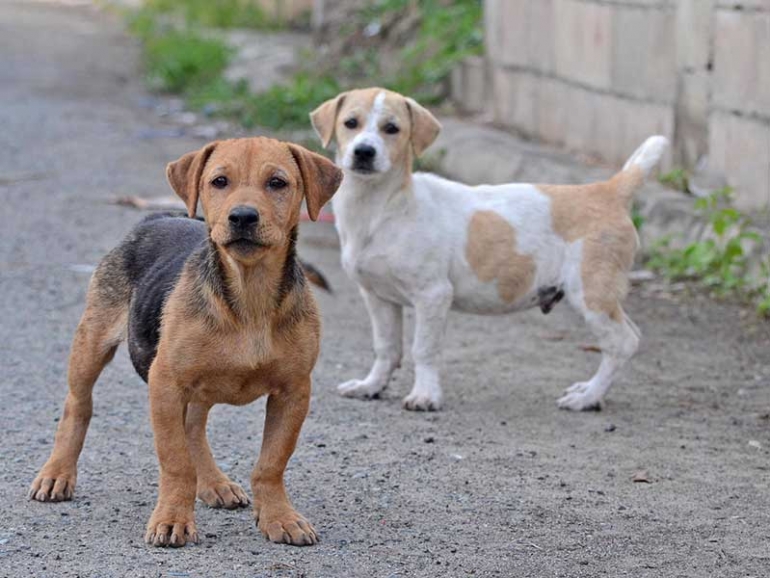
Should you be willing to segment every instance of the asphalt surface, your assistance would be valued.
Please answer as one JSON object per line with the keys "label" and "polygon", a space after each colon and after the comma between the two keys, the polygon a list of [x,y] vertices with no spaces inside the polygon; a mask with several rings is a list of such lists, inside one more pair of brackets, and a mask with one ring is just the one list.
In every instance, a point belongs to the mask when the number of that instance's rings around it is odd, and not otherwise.
{"label": "asphalt surface", "polygon": [[[0,576],[242,576],[373,577],[452,576],[764,577],[770,575],[770,350],[767,327],[737,307],[647,287],[633,291],[627,308],[644,333],[642,348],[609,394],[604,412],[577,414],[557,410],[555,400],[566,386],[591,374],[599,357],[584,348],[592,339],[566,306],[545,317],[534,311],[510,317],[451,316],[445,352],[445,410],[435,414],[405,413],[399,403],[411,386],[412,370],[408,361],[379,402],[341,399],[334,390],[340,381],[364,375],[371,360],[369,323],[356,289],[342,274],[334,233],[329,224],[304,227],[300,253],[326,272],[337,292],[319,295],[325,326],[311,412],[286,477],[291,498],[322,535],[320,545],[302,549],[268,543],[256,530],[249,511],[215,511],[198,504],[197,521],[203,543],[179,550],[151,549],[141,539],[156,496],[157,469],[147,411],[147,391],[122,349],[95,387],[95,413],[81,459],[75,501],[59,504],[28,503],[25,490],[48,455],[66,391],[66,363],[70,340],[82,309],[90,270],[143,213],[109,203],[118,195],[168,195],[164,163],[202,145],[163,124],[142,84],[138,45],[124,34],[119,18],[89,8],[4,0],[0,2],[0,400]],[[220,465],[235,480],[246,485],[260,444],[264,402],[243,408],[217,407],[210,422],[210,441]]]}

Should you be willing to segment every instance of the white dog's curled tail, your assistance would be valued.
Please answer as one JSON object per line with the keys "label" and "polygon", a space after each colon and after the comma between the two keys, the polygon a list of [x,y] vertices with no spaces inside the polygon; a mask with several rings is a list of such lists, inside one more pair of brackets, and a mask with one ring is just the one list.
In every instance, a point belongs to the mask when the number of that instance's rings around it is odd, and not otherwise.
{"label": "white dog's curled tail", "polygon": [[669,145],[668,139],[663,136],[652,136],[645,141],[633,154],[628,160],[621,171],[615,178],[618,179],[617,190],[620,196],[630,203],[633,194],[643,184],[655,167],[659,164]]}
{"label": "white dog's curled tail", "polygon": [[653,168],[657,166],[669,146],[669,142],[667,138],[662,136],[652,136],[645,141],[633,154],[628,160],[624,166],[623,170],[626,171],[635,166],[641,168],[645,178],[648,177]]}

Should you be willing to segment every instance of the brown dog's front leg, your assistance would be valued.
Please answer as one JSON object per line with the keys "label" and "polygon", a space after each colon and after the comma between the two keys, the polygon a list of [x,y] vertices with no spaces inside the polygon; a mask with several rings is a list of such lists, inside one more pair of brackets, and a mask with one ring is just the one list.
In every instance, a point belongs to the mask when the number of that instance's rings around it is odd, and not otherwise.
{"label": "brown dog's front leg", "polygon": [[184,423],[187,400],[182,387],[173,381],[166,372],[158,368],[157,361],[150,370],[149,384],[151,420],[155,439],[155,445],[160,467],[159,493],[157,503],[147,526],[145,541],[156,546],[168,546],[177,547],[185,545],[186,541],[199,542],[194,517],[194,507],[196,491],[196,475],[187,444]]}
{"label": "brown dog's front leg", "polygon": [[254,498],[254,514],[260,531],[269,539],[274,542],[303,546],[317,543],[318,537],[312,525],[294,509],[286,494],[283,477],[287,463],[295,448],[298,437],[309,407],[310,389],[310,381],[309,376],[304,382],[270,395],[267,402],[267,408],[261,452],[251,478],[252,489]]}
{"label": "brown dog's front leg", "polygon": [[189,449],[195,464],[197,479],[197,497],[211,507],[231,509],[248,506],[250,501],[241,486],[233,482],[220,470],[215,461],[206,437],[206,426],[209,410],[208,406],[194,403],[190,403],[187,407],[185,425]]}

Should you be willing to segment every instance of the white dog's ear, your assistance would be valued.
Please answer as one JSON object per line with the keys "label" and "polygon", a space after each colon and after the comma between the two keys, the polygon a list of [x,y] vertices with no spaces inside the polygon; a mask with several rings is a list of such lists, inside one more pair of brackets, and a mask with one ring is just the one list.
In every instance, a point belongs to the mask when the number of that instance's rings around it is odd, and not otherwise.
{"label": "white dog's ear", "polygon": [[348,93],[344,92],[331,99],[326,101],[309,114],[313,128],[318,135],[325,149],[328,145],[333,137],[337,116],[342,105]]}
{"label": "white dog's ear", "polygon": [[406,97],[406,102],[409,112],[412,126],[411,139],[414,152],[416,157],[420,157],[425,150],[435,141],[441,129],[439,121],[434,117],[432,113],[411,98]]}

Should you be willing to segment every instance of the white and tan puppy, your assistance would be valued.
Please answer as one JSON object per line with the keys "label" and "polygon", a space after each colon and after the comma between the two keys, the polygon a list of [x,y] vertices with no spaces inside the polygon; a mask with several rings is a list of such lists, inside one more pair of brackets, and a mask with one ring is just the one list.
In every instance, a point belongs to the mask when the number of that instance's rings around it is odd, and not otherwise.
{"label": "white and tan puppy", "polygon": [[607,182],[578,186],[517,184],[471,187],[425,173],[412,174],[412,161],[436,139],[441,126],[431,113],[411,99],[383,89],[375,88],[345,92],[311,112],[311,120],[325,147],[336,137],[338,163],[344,170],[344,181],[332,201],[342,249],[342,267],[357,282],[371,317],[376,359],[366,378],[340,384],[341,395],[366,398],[377,396],[387,385],[402,356],[402,307],[415,307],[416,326],[412,352],[415,364],[415,384],[403,405],[410,410],[437,410],[443,402],[439,376],[439,359],[447,315],[450,309],[479,314],[502,314],[538,306],[546,313],[563,297],[582,315],[598,340],[603,354],[599,370],[590,380],[573,384],[557,402],[562,409],[585,410],[599,407],[620,367],[636,352],[641,334],[621,308],[638,239],[629,214],[633,194],[660,160],[669,143],[662,137],[651,137],[632,156],[622,171]]}

